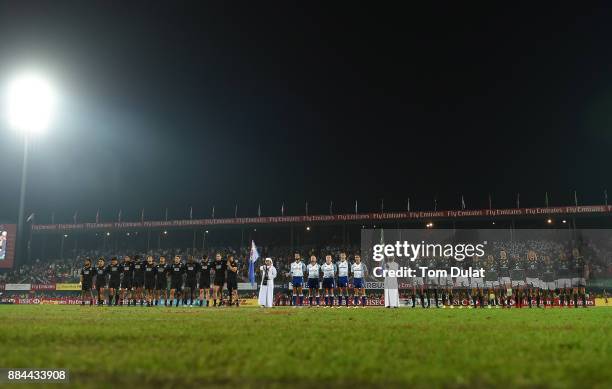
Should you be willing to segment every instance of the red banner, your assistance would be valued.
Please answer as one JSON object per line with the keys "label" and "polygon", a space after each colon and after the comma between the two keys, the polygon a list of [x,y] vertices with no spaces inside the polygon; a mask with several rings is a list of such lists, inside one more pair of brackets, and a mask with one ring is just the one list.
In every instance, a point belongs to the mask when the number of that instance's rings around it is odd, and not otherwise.
{"label": "red banner", "polygon": [[557,215],[577,215],[606,214],[612,212],[612,206],[606,205],[543,207],[531,208],[495,209],[467,210],[429,211],[354,214],[295,216],[208,219],[131,222],[94,223],[55,224],[42,224],[32,225],[32,232],[57,231],[71,231],[127,229],[150,228],[193,227],[202,226],[227,225],[276,224],[296,224],[326,222],[346,222],[420,220],[465,218],[484,217],[490,218],[503,217],[521,217]]}
{"label": "red banner", "polygon": [[51,284],[32,284],[31,286],[31,290],[34,291],[42,291],[55,290],[56,288],[55,282]]}

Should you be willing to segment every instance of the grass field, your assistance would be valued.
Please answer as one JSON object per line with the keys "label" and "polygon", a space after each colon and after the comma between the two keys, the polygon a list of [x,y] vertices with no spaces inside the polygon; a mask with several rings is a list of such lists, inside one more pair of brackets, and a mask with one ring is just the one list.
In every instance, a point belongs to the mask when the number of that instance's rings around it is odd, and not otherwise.
{"label": "grass field", "polygon": [[0,306],[0,367],[65,368],[70,370],[71,386],[86,387],[261,387],[297,387],[306,388],[355,387],[558,387],[608,388],[612,380],[612,308],[581,309],[513,310],[330,309],[250,308],[168,308],[52,306]]}

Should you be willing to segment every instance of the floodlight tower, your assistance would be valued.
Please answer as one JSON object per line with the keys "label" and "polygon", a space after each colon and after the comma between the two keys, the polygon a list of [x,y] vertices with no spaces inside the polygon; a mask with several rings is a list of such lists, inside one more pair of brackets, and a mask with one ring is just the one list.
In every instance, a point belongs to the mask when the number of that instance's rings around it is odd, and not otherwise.
{"label": "floodlight tower", "polygon": [[28,165],[28,153],[30,137],[40,134],[48,128],[52,118],[55,106],[55,95],[51,83],[39,74],[28,72],[17,76],[8,85],[6,104],[6,114],[9,126],[23,135],[24,143],[18,217],[17,254],[18,261],[23,259],[23,244],[21,244],[23,237],[24,215]]}

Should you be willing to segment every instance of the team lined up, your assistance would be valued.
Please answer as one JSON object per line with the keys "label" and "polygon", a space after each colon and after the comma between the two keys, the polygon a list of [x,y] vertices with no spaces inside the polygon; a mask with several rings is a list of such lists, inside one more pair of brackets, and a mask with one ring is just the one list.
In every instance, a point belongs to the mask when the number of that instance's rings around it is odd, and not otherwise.
{"label": "team lined up", "polygon": [[[230,253],[225,259],[219,252],[211,262],[205,256],[199,263],[192,255],[184,262],[179,255],[175,256],[173,263],[168,264],[163,256],[159,258],[158,264],[150,254],[144,261],[137,254],[133,259],[129,256],[125,256],[120,264],[115,256],[107,265],[104,258],[99,258],[94,268],[90,259],[85,259],[85,264],[81,271],[81,292],[82,306],[88,299],[93,306],[95,290],[98,305],[133,305],[137,304],[150,306],[159,305],[163,301],[164,306],[192,305],[209,306],[212,297],[213,306],[223,305],[223,288],[226,284],[229,294],[229,304],[238,306],[237,283],[238,264]],[[213,275],[212,295],[211,297],[211,274]]]}

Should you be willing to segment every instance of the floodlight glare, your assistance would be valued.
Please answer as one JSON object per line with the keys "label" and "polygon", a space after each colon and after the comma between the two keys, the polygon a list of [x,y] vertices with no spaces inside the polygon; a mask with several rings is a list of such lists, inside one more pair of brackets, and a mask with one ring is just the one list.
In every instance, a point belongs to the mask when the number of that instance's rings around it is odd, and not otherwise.
{"label": "floodlight glare", "polygon": [[45,130],[48,126],[52,118],[56,99],[51,84],[43,77],[37,74],[32,73],[28,73],[17,77],[8,85],[7,108],[7,115],[10,126],[17,130],[29,133],[39,133]]}

